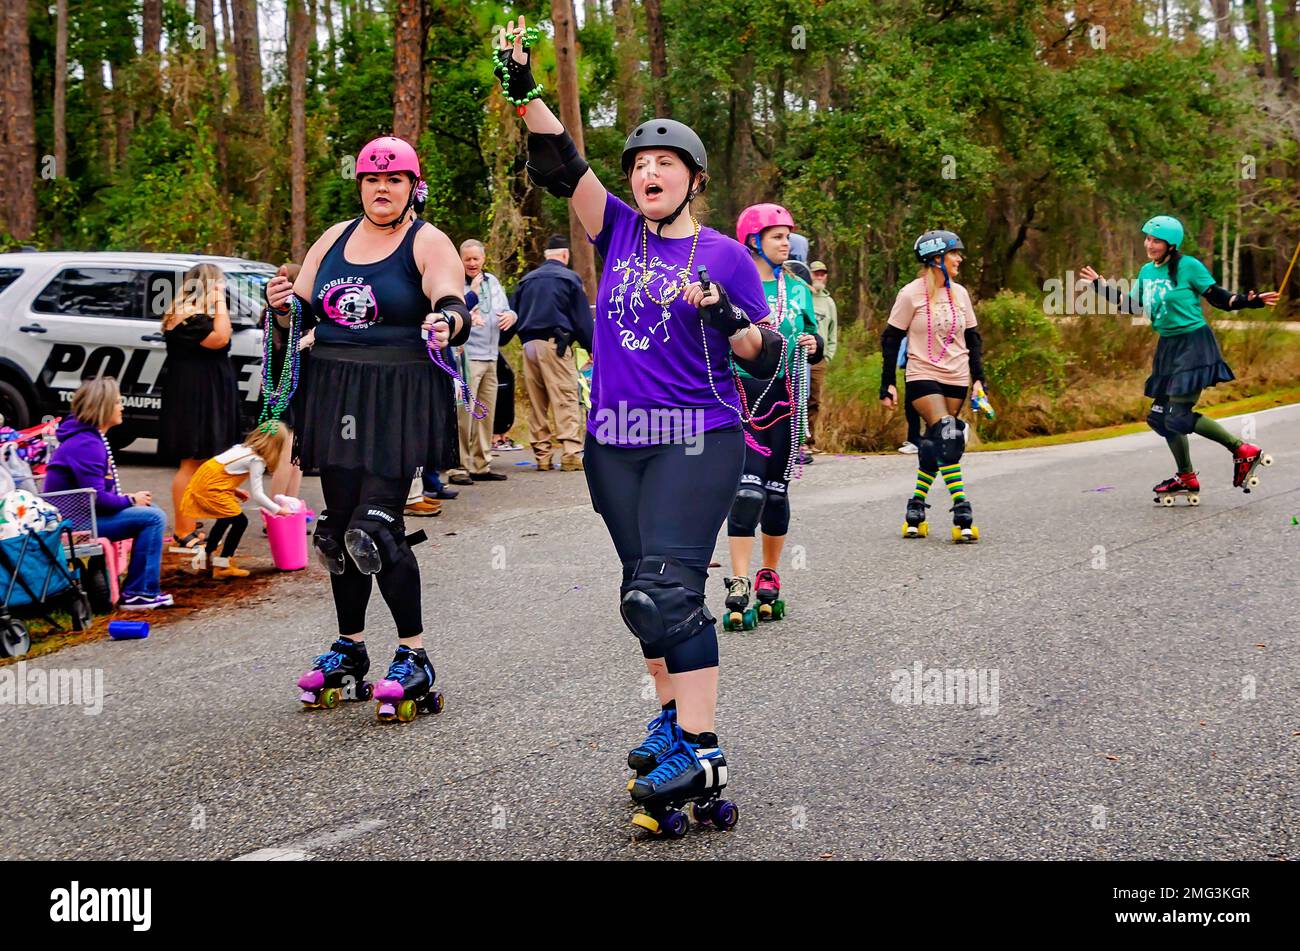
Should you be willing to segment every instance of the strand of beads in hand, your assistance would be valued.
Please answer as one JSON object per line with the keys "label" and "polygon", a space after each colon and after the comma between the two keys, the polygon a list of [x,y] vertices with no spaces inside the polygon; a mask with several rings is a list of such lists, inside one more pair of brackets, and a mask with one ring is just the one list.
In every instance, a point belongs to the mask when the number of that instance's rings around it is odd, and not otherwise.
{"label": "strand of beads in hand", "polygon": [[[518,115],[524,115],[528,103],[542,95],[544,86],[534,80],[531,73],[530,55],[521,62],[513,55],[520,34],[513,30],[513,20],[510,33],[503,27],[498,38],[498,45],[493,54],[493,71],[501,86],[504,98],[514,106]],[[522,33],[522,49],[527,51],[541,41],[541,31],[536,27],[526,27]]]}
{"label": "strand of beads in hand", "polygon": [[264,400],[258,423],[278,420],[288,406],[298,386],[300,369],[299,343],[301,338],[302,316],[301,304],[296,296],[289,299],[290,320],[284,358],[278,386],[272,386],[274,318],[270,307],[264,311],[263,334],[263,381],[262,390]]}

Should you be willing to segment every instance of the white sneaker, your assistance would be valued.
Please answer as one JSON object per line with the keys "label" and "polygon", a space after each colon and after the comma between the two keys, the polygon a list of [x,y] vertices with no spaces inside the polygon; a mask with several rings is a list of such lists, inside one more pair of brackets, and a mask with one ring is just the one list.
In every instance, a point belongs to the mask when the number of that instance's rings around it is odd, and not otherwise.
{"label": "white sneaker", "polygon": [[897,452],[904,454],[916,454],[920,451],[917,446],[908,440],[898,448]]}

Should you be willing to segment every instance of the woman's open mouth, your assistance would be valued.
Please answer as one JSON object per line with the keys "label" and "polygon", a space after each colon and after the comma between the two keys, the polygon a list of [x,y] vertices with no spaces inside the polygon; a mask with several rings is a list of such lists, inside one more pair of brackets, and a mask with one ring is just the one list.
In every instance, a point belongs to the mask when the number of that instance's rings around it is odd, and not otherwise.
{"label": "woman's open mouth", "polygon": [[663,187],[656,184],[650,184],[645,187],[645,195],[647,199],[654,199],[658,197],[663,193]]}

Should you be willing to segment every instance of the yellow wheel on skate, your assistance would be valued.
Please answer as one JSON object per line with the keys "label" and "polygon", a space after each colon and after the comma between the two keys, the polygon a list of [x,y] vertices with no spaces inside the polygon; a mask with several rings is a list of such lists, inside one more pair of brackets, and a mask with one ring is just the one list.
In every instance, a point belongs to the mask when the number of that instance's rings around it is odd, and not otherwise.
{"label": "yellow wheel on skate", "polygon": [[918,526],[918,530],[921,537],[928,537],[928,522],[923,522]]}
{"label": "yellow wheel on skate", "polygon": [[637,777],[635,775],[627,781],[627,790],[630,794],[634,787],[635,783]]}
{"label": "yellow wheel on skate", "polygon": [[327,688],[321,693],[318,704],[326,709],[334,709],[339,703],[341,691],[337,688]]}
{"label": "yellow wheel on skate", "polygon": [[416,716],[416,705],[414,700],[402,700],[397,707],[397,719],[401,722],[408,723],[414,720]]}
{"label": "yellow wheel on skate", "polygon": [[1250,488],[1255,488],[1259,485],[1260,481],[1259,476],[1253,475],[1247,480],[1246,485]]}
{"label": "yellow wheel on skate", "polygon": [[1191,506],[1199,506],[1200,502],[1199,495],[1188,495],[1187,498],[1188,504]]}
{"label": "yellow wheel on skate", "polygon": [[972,525],[971,528],[971,535],[973,540],[978,541],[979,537],[979,530],[978,526]]}
{"label": "yellow wheel on skate", "polygon": [[1272,456],[1268,454],[1263,454],[1260,459],[1260,465],[1265,466],[1271,466],[1274,460]]}
{"label": "yellow wheel on skate", "polygon": [[771,605],[767,603],[761,603],[758,608],[758,615],[761,620],[772,620],[773,610]]}
{"label": "yellow wheel on skate", "polygon": [[1159,497],[1159,501],[1162,506],[1171,507],[1174,505],[1174,497],[1167,495]]}
{"label": "yellow wheel on skate", "polygon": [[653,834],[658,835],[661,831],[659,823],[652,817],[646,813],[638,812],[632,816],[632,824],[645,829]]}

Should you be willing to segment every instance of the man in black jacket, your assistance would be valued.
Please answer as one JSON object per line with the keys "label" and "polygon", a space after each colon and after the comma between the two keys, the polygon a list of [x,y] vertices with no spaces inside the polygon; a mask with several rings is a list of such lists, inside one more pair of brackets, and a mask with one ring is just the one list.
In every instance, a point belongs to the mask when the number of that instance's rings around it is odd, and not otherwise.
{"label": "man in black jacket", "polygon": [[[529,401],[529,436],[539,472],[553,468],[553,438],[562,450],[561,468],[566,471],[583,469],[580,401],[577,373],[570,347],[574,342],[591,352],[594,326],[589,302],[580,279],[569,267],[569,242],[562,235],[553,235],[548,242],[545,263],[523,276],[510,302],[519,319],[512,329],[523,344],[524,379]],[[556,432],[552,434],[547,418],[548,409],[553,413]]]}

